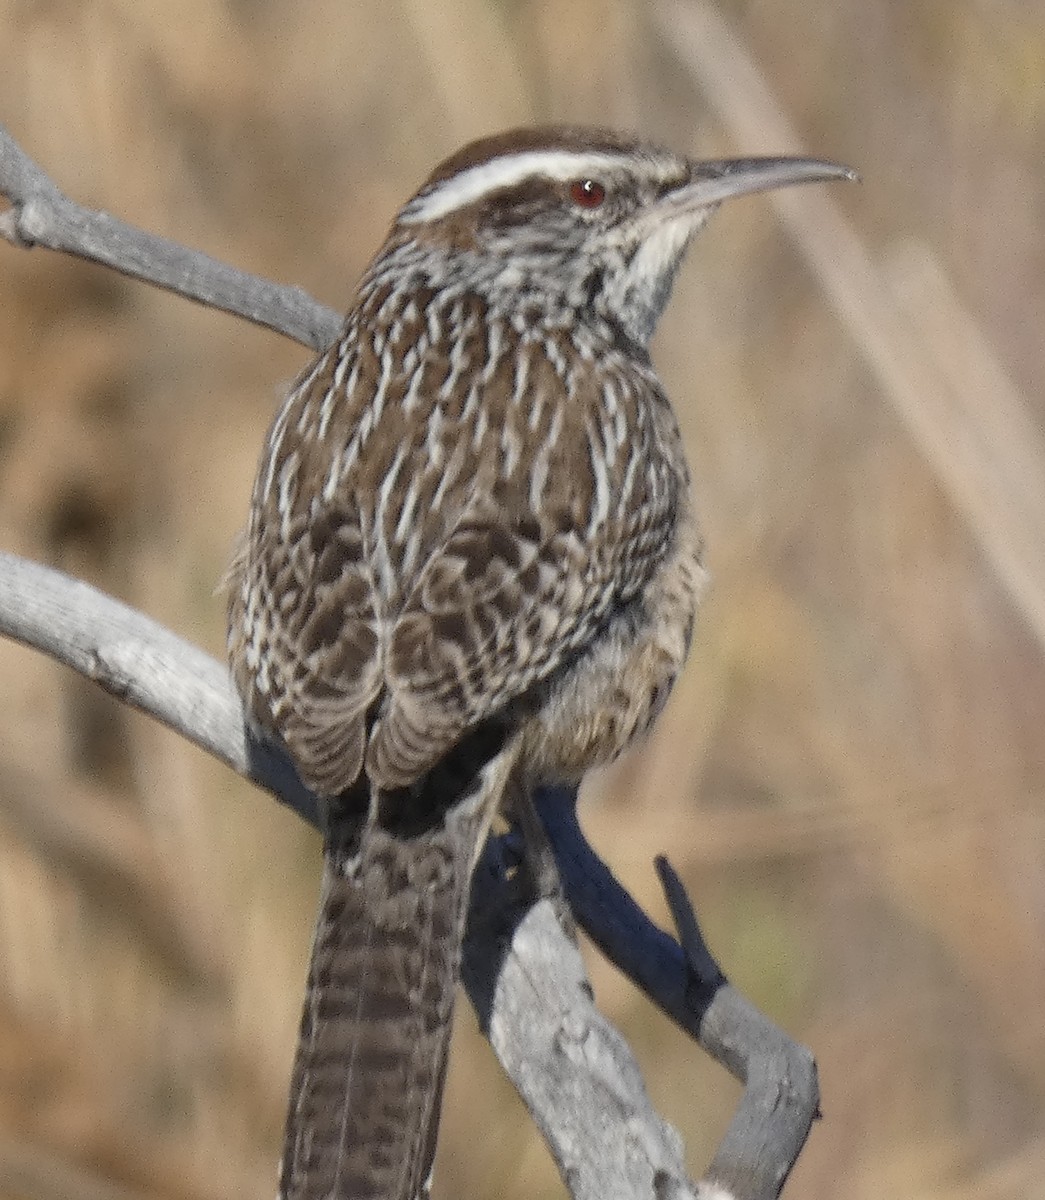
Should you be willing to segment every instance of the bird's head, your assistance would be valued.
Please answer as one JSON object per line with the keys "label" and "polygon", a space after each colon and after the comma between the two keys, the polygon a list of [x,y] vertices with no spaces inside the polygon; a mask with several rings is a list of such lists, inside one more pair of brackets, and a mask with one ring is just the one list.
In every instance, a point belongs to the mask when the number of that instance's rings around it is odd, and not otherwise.
{"label": "bird's head", "polygon": [[692,160],[655,146],[599,130],[565,127],[516,130],[472,143],[440,164],[398,215],[388,248],[408,248],[427,257],[439,286],[474,287],[489,301],[511,309],[528,309],[532,303],[549,305],[571,317],[596,316],[612,323],[640,345],[648,343],[690,239],[724,199],[791,184],[854,177],[846,167],[808,158],[752,158],[708,161]]}

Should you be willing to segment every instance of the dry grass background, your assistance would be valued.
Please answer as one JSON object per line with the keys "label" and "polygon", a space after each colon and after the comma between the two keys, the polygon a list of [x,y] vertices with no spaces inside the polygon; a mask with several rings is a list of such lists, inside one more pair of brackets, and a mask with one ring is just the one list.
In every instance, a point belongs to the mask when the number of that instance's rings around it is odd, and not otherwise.
{"label": "dry grass background", "polygon": [[[720,8],[808,149],[858,166],[863,187],[832,189],[826,216],[812,190],[794,194],[791,212],[807,212],[804,251],[759,199],[725,209],[693,251],[657,340],[656,355],[690,441],[715,574],[690,668],[652,741],[592,784],[584,815],[593,839],[641,901],[662,916],[649,860],[666,848],[689,884],[726,971],[820,1059],[824,1114],[788,1190],[796,1198],[998,1200],[1045,1196],[1045,384],[1045,10],[1033,0],[728,0]],[[317,877],[317,841],[293,819],[168,734],[33,653],[0,643],[0,1198],[223,1200],[271,1195]],[[533,119],[604,121],[709,156],[770,149],[744,73],[685,64],[683,19],[642,0],[315,0],[291,6],[264,0],[0,0],[0,121],[77,198],[343,305],[394,209],[438,158],[472,135]],[[75,262],[0,246],[0,545],[80,573],[219,653],[223,605],[212,593],[245,506],[256,454],[280,390],[306,360],[298,346]],[[462,1005],[439,1162],[439,1196],[562,1196],[549,1160]],[[681,1130],[698,1172],[733,1104],[735,1086],[594,955],[597,998],[634,1042],[658,1105]]]}

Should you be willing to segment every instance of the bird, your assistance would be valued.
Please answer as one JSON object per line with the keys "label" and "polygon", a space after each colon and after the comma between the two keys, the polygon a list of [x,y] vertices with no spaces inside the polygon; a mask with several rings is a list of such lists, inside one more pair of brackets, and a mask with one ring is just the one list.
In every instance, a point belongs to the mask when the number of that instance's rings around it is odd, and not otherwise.
{"label": "bird", "polygon": [[798,157],[697,160],[611,130],[558,126],[518,129],[476,140],[442,162],[396,214],[386,239],[361,277],[339,334],[295,382],[271,425],[261,456],[242,542],[229,573],[229,660],[251,735],[280,746],[320,803],[324,829],[323,873],[280,1170],[280,1200],[417,1200],[428,1195],[471,878],[492,822],[508,803],[543,783],[577,783],[589,769],[615,759],[655,721],[686,659],[705,577],[704,548],[678,421],[651,362],[649,344],[689,242],[724,200],[777,187],[851,176],[834,162]]}

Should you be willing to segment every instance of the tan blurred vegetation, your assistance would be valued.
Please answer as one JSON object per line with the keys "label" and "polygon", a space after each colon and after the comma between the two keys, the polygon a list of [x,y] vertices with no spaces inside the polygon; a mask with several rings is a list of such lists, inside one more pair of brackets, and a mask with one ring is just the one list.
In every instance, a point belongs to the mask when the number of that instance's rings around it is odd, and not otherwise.
{"label": "tan blurred vegetation", "polygon": [[[1045,489],[1045,12],[1032,0],[843,0],[836,4],[732,0],[721,8],[809,151],[858,166],[865,182],[831,194],[889,286],[877,299],[906,340],[903,378],[861,304],[839,299],[760,199],[723,211],[691,254],[655,351],[689,439],[715,574],[690,669],[652,741],[592,784],[585,814],[592,838],[640,900],[663,917],[649,860],[666,849],[690,886],[728,973],[819,1058],[824,1112],[788,1191],[797,1198],[1007,1200],[1045,1196],[1045,685],[1042,503]],[[297,821],[179,741],[35,654],[0,643],[0,1200],[142,1197],[204,1200],[271,1195],[317,877],[317,842]],[[315,0],[291,6],[267,0],[0,0],[0,120],[72,196],[343,306],[392,212],[436,160],[473,134],[540,119],[606,122],[708,156],[764,149],[718,115],[724,93],[692,76],[642,0]],[[273,405],[306,356],[297,346],[85,265],[0,245],[0,544],[87,577],[220,653],[223,603],[214,595]],[[548,1157],[462,1005],[439,1162],[439,1196],[562,1196]],[[633,1041],[660,1109],[681,1129],[697,1173],[727,1118],[735,1086],[594,955],[597,998]]]}

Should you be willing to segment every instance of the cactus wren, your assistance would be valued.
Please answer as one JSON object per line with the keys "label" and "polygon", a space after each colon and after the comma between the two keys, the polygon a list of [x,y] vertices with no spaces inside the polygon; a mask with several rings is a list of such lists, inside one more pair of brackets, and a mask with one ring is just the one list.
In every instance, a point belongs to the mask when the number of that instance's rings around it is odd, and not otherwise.
{"label": "cactus wren", "polygon": [[517,131],[473,143],[440,165],[403,209],[362,280],[339,337],[302,375],[271,426],[254,489],[244,544],[232,570],[228,639],[233,673],[253,730],[282,743],[325,813],[325,866],[281,1170],[282,1199],[411,1200],[427,1194],[471,873],[494,814],[506,795],[545,781],[568,782],[619,754],[655,718],[686,656],[703,575],[701,545],[679,430],[646,349],[688,242],[723,199],[769,188],[848,175],[830,162],[780,158],[700,162],[598,130],[558,128]]}

